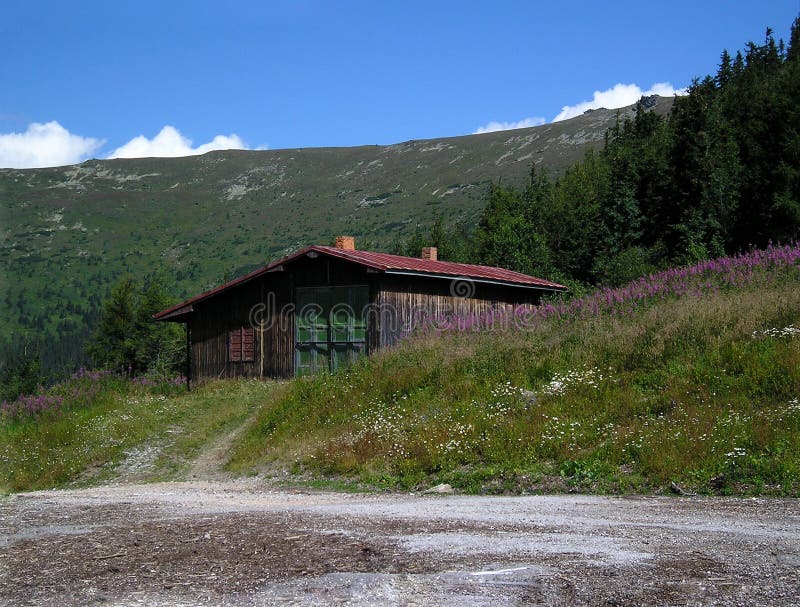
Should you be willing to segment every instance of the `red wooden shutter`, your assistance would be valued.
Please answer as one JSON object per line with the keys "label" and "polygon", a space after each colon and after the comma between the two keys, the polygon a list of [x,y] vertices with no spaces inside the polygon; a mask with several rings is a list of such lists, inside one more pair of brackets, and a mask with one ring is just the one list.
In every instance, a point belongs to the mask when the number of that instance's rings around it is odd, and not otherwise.
{"label": "red wooden shutter", "polygon": [[254,361],[254,327],[244,327],[242,330],[242,342],[241,361]]}
{"label": "red wooden shutter", "polygon": [[254,327],[243,327],[230,330],[228,340],[228,358],[229,362],[251,362],[255,360]]}
{"label": "red wooden shutter", "polygon": [[242,359],[242,333],[241,329],[234,329],[229,332],[228,349],[229,362],[240,362]]}

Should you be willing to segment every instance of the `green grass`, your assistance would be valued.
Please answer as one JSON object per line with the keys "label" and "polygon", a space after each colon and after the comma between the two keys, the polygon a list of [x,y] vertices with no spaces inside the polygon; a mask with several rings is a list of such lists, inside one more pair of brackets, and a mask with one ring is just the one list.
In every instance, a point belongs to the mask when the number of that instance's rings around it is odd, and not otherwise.
{"label": "green grass", "polygon": [[[276,384],[269,382],[247,381],[209,383],[200,390],[187,393],[184,388],[160,386],[143,387],[121,378],[110,376],[92,382],[97,389],[90,402],[72,403],[68,397],[64,408],[38,417],[14,420],[0,418],[0,492],[40,489],[73,484],[90,484],[127,475],[136,480],[149,481],[182,478],[194,458],[221,435],[242,424]],[[76,382],[72,381],[52,388],[49,392],[71,392]]]}
{"label": "green grass", "polygon": [[446,481],[468,492],[532,492],[572,490],[607,493],[663,491],[674,480],[688,492],[800,494],[800,337],[753,336],[753,331],[785,327],[800,320],[800,291],[794,267],[782,278],[695,297],[673,298],[626,315],[543,321],[534,332],[505,330],[418,338],[364,361],[345,373],[292,382],[274,405],[263,408],[231,459],[230,468],[237,471],[257,469],[266,462],[291,463],[295,472],[353,480],[380,487],[410,489]]}

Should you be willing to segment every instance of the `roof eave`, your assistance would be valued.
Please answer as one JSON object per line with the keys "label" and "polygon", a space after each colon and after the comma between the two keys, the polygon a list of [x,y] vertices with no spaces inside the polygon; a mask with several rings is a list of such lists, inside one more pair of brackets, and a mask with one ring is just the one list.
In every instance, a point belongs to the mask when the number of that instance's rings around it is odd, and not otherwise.
{"label": "roof eave", "polygon": [[229,289],[246,283],[268,273],[282,271],[286,262],[303,255],[315,248],[314,246],[310,246],[257,269],[241,277],[232,280],[219,286],[199,294],[154,315],[155,320],[171,320],[185,308],[190,308],[186,314],[193,312],[192,305],[204,301]]}
{"label": "roof eave", "polygon": [[188,322],[188,315],[195,311],[192,305],[185,305],[175,309],[168,309],[162,312],[157,313],[152,316],[154,320],[164,322]]}
{"label": "roof eave", "polygon": [[536,290],[566,292],[568,287],[556,284],[541,285],[477,277],[435,273],[430,273],[418,271],[394,270],[387,269],[383,272],[388,275],[397,275],[416,276],[452,280],[462,280],[477,283]]}

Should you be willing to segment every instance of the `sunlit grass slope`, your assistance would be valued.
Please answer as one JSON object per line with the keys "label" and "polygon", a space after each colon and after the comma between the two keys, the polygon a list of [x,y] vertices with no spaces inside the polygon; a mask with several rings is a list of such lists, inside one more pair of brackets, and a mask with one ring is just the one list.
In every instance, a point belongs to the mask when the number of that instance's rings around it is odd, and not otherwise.
{"label": "sunlit grass slope", "polygon": [[69,380],[32,396],[22,397],[13,403],[4,403],[0,424],[0,492],[48,488],[74,483],[88,484],[106,481],[145,481],[184,478],[193,459],[220,436],[241,424],[274,387],[274,383],[253,381],[209,383],[200,390],[187,393],[181,381],[153,382],[145,379],[131,380],[104,373],[82,371]]}
{"label": "sunlit grass slope", "polygon": [[460,319],[363,361],[346,373],[294,381],[275,402],[264,407],[234,452],[229,468],[242,472],[280,463],[296,472],[395,488],[419,488],[443,481],[473,492],[574,490],[607,492],[660,491],[674,482],[688,492],[800,494],[800,248],[791,245],[713,261],[648,277],[619,290],[602,291],[581,300],[544,306],[534,313],[504,317]]}

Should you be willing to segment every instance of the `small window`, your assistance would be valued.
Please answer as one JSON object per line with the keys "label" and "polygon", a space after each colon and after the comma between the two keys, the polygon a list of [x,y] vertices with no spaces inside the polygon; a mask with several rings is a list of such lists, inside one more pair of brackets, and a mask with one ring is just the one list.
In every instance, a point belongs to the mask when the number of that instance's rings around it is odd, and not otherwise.
{"label": "small window", "polygon": [[254,361],[254,331],[253,327],[242,327],[230,331],[228,338],[228,358],[229,362],[250,362]]}

